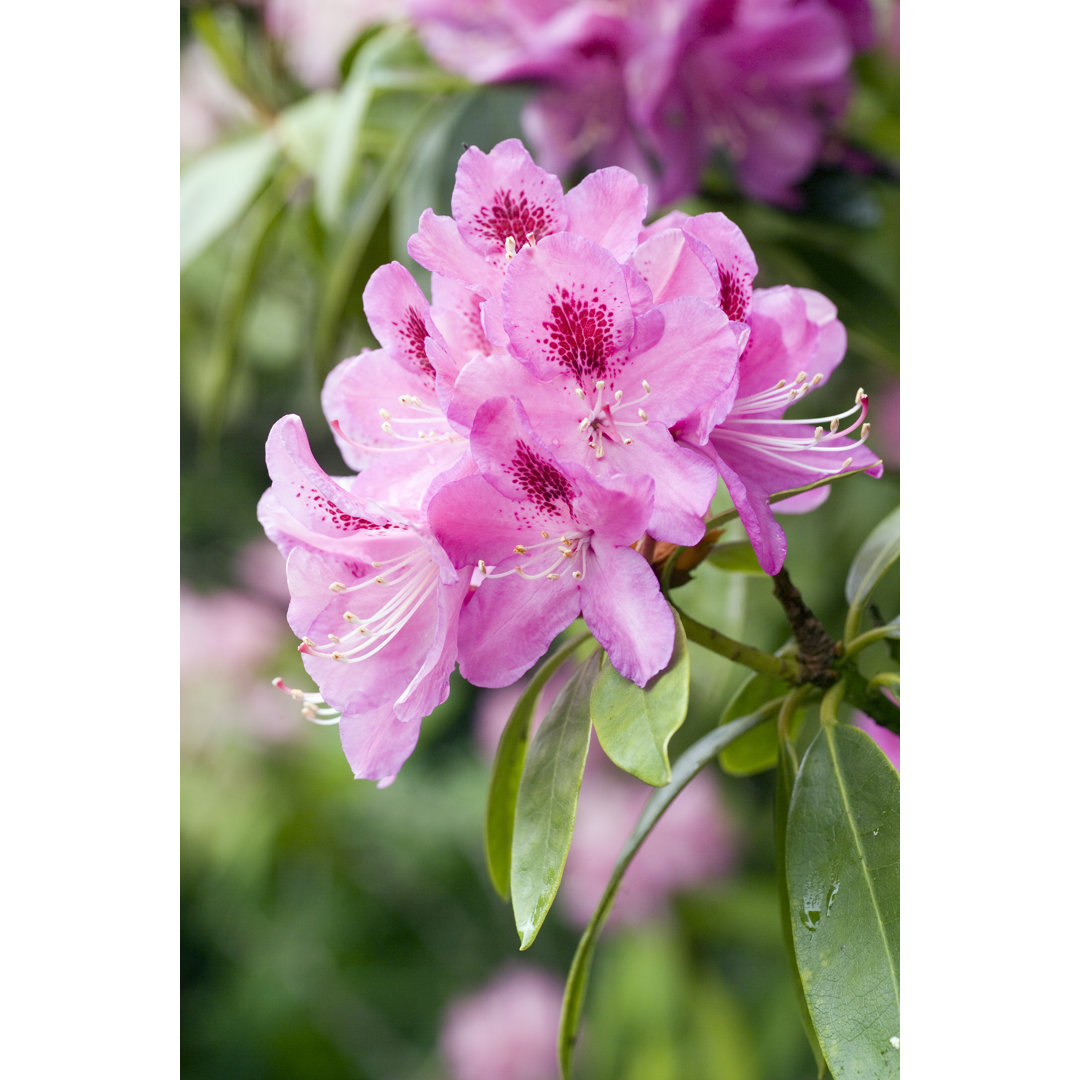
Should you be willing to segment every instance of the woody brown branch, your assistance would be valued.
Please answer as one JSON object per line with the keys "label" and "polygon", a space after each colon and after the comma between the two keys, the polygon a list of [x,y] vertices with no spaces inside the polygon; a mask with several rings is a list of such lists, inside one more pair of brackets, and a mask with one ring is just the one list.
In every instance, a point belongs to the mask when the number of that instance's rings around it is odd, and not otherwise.
{"label": "woody brown branch", "polygon": [[805,671],[804,681],[823,688],[832,685],[839,676],[832,667],[837,655],[836,646],[822,624],[804,602],[798,589],[793,585],[785,568],[773,576],[774,594],[781,603],[799,649],[799,660]]}

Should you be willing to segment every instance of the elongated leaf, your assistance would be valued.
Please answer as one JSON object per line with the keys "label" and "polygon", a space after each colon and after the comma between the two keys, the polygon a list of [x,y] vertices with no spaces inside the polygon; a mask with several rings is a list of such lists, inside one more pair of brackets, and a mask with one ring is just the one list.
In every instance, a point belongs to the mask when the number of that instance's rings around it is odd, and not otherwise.
{"label": "elongated leaf", "polygon": [[402,27],[389,27],[375,34],[359,51],[340,93],[336,113],[331,122],[322,157],[316,177],[315,203],[319,216],[325,225],[332,227],[340,223],[344,211],[349,180],[362,152],[362,144],[364,119],[376,90],[372,77],[387,55],[405,38],[406,30]]}
{"label": "elongated leaf", "polygon": [[824,1057],[835,1080],[872,1077],[879,1080],[899,1077],[899,1055],[891,1040],[899,1038],[899,777],[882,752],[865,732],[845,725],[825,724],[809,748],[796,778],[789,811],[785,846],[790,918],[797,964],[807,1004]]}
{"label": "elongated leaf", "polygon": [[235,142],[214,148],[201,156],[183,170],[180,181],[180,265],[182,269],[211,243],[246,210],[266,180],[279,151],[273,136],[266,131]]}
{"label": "elongated leaf", "polygon": [[509,897],[513,829],[518,793],[536,705],[544,687],[557,670],[589,635],[581,634],[555,653],[536,673],[510,714],[497,748],[489,787],[484,836],[485,852],[490,877],[497,892],[505,899]]}
{"label": "elongated leaf", "polygon": [[743,573],[764,576],[764,571],[752,546],[748,541],[736,541],[716,546],[709,554],[708,561],[721,569],[731,572]]}
{"label": "elongated leaf", "polygon": [[540,726],[525,759],[515,812],[511,861],[510,888],[516,924],[524,950],[532,944],[544,920],[560,884],[572,835],[590,735],[589,696],[599,668],[600,652],[594,653],[568,682]]}
{"label": "elongated leaf", "polygon": [[666,668],[641,688],[618,672],[607,657],[603,658],[590,700],[590,715],[600,743],[608,757],[621,768],[654,787],[665,784],[672,779],[667,747],[671,737],[684,721],[688,707],[690,666],[686,637],[678,614],[673,612],[675,623],[675,642],[671,659]]}
{"label": "elongated leaf", "polygon": [[618,888],[633,857],[668,806],[698,772],[730,742],[772,715],[772,706],[732,722],[707,734],[689,747],[673,765],[671,781],[651,795],[621,853],[601,899],[580,940],[572,963],[564,993],[558,1042],[560,1071],[564,1080],[570,1076],[571,1059],[578,1032],[590,968],[600,932],[612,908]]}
{"label": "elongated leaf", "polygon": [[337,94],[329,91],[321,91],[309,95],[280,113],[275,126],[287,156],[307,175],[313,175],[321,162],[330,128],[336,115],[338,100]]}
{"label": "elongated leaf", "polygon": [[786,863],[786,837],[791,798],[797,771],[797,766],[792,735],[788,738],[779,737],[779,746],[775,801],[774,826],[776,874],[779,897],[783,938],[793,977],[797,988],[802,1023],[815,1060],[819,1080],[824,1076],[824,1060],[803,991],[795,949],[793,929],[788,913],[789,893]]}
{"label": "elongated leaf", "polygon": [[[725,771],[734,776],[751,776],[776,766],[779,742],[775,725],[762,724],[736,739],[721,751],[720,762]],[[721,716],[721,726],[756,710],[772,701],[785,697],[790,692],[791,686],[782,680],[763,674],[753,674],[744,682]],[[801,722],[801,711],[795,715]]]}
{"label": "elongated leaf", "polygon": [[859,616],[873,589],[900,554],[900,508],[898,507],[878,524],[856,554],[848,574],[845,586],[845,594],[851,609],[848,620],[848,628],[854,630],[857,626]]}

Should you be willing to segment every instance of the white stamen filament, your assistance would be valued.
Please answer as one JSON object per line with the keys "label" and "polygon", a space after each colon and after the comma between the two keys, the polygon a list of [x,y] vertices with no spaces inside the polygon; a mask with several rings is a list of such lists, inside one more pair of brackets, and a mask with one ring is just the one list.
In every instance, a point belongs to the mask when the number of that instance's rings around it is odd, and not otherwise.
{"label": "white stamen filament", "polygon": [[[499,578],[516,574],[528,580],[559,580],[568,568],[565,559],[579,560],[582,569],[572,571],[574,577],[580,579],[585,565],[584,555],[588,548],[589,533],[576,533],[569,536],[560,536],[558,540],[547,539],[543,542],[526,546],[521,544],[515,545],[514,554],[528,553],[530,559],[500,571],[493,571],[485,560],[478,561],[479,571],[487,578]],[[534,565],[548,552],[547,559],[541,569],[525,569],[530,562]],[[555,551],[554,559],[549,558],[553,547]]]}
{"label": "white stamen filament", "polygon": [[[640,427],[649,423],[647,410],[640,407],[648,398],[651,393],[651,388],[646,380],[640,381],[644,394],[632,400],[624,400],[624,390],[612,390],[610,400],[605,401],[606,380],[600,379],[595,382],[595,399],[588,413],[583,416],[578,425],[579,432],[587,435],[587,442],[598,460],[605,456],[604,440],[616,441],[625,446],[631,445],[633,440],[621,432],[621,428]],[[575,388],[574,392],[579,399],[588,404],[588,396],[581,386]],[[639,419],[631,420],[626,418],[627,413],[617,416],[621,411],[633,409]]]}
{"label": "white stamen filament", "polygon": [[[394,592],[378,610],[362,618],[347,610],[341,618],[354,629],[340,636],[327,633],[328,645],[320,646],[307,637],[301,640],[300,652],[348,663],[356,663],[371,658],[393,641],[423,604],[427,601],[438,586],[439,575],[437,566],[430,559],[414,559],[418,553],[414,551],[388,563],[401,572],[393,577],[383,574],[368,579],[351,588],[334,588],[342,583],[336,582],[329,587],[336,593],[353,592],[366,585],[380,584],[393,588]],[[413,564],[407,562],[411,558],[415,560]]]}
{"label": "white stamen filament", "polygon": [[320,695],[288,687],[280,676],[272,680],[272,686],[292,697],[301,704],[301,715],[310,722],[320,725],[337,725],[340,719],[340,714],[325,703]]}

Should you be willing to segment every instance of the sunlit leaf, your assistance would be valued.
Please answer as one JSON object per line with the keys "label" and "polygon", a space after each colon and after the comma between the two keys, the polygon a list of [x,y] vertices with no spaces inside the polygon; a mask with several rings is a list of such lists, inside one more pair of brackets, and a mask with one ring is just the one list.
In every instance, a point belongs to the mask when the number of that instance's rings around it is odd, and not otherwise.
{"label": "sunlit leaf", "polygon": [[182,171],[180,182],[180,265],[182,269],[211,243],[245,211],[267,179],[279,151],[277,143],[268,131],[213,148],[195,160]]}
{"label": "sunlit leaf", "polygon": [[495,888],[504,899],[509,897],[513,827],[518,795],[536,704],[544,687],[559,668],[589,635],[583,633],[557,651],[536,673],[512,710],[500,739],[493,764],[488,796],[484,836],[485,853],[490,877]]}
{"label": "sunlit leaf", "polygon": [[522,950],[529,947],[535,939],[559,887],[574,828],[578,799],[590,737],[589,698],[599,668],[600,652],[594,653],[563,688],[538,730],[525,758],[514,820],[510,881],[511,898]]}
{"label": "sunlit leaf", "polygon": [[824,1056],[835,1080],[872,1077],[879,1080],[899,1077],[899,1053],[893,1040],[899,1040],[899,775],[867,734],[850,726],[825,724],[807,752],[794,785],[788,817],[785,849],[789,910],[796,958],[807,1005]]}
{"label": "sunlit leaf", "polygon": [[634,856],[663,813],[696,774],[730,742],[772,715],[773,709],[767,708],[712,731],[690,746],[673,765],[671,781],[651,795],[620,854],[602,897],[578,944],[565,987],[558,1042],[560,1071],[564,1080],[570,1076],[572,1051],[577,1040],[588,977],[600,932],[612,908],[618,888]]}
{"label": "sunlit leaf", "polygon": [[669,782],[672,775],[667,751],[670,738],[685,720],[689,696],[690,663],[685,634],[679,616],[673,612],[676,630],[674,649],[668,665],[642,688],[620,674],[605,656],[591,694],[590,711],[592,722],[604,751],[616,765],[654,787]]}
{"label": "sunlit leaf", "polygon": [[361,155],[364,119],[376,91],[373,75],[385,58],[405,37],[407,30],[400,26],[383,29],[365,43],[358,53],[339,95],[336,111],[331,123],[316,177],[315,204],[321,220],[329,227],[339,224],[344,212],[349,181]]}
{"label": "sunlit leaf", "polygon": [[321,161],[330,129],[337,112],[338,97],[335,93],[323,91],[308,95],[292,106],[282,111],[276,122],[276,129],[287,157],[307,175],[315,173]]}

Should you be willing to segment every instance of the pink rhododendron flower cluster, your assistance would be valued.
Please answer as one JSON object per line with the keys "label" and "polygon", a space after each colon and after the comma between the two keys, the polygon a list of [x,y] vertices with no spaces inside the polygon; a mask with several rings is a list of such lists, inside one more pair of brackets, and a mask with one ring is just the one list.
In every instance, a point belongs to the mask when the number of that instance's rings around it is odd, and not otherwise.
{"label": "pink rhododendron flower cluster", "polygon": [[538,87],[521,120],[545,167],[563,174],[576,164],[625,166],[647,182],[662,204],[696,190],[701,173],[716,150],[727,156],[744,191],[757,198],[784,203],[793,201],[793,187],[813,169],[828,135],[845,112],[851,88],[849,71],[855,50],[871,47],[876,34],[870,0],[633,0],[615,5],[608,0],[409,0],[409,11],[429,52],[440,64],[479,83],[532,80]]}
{"label": "pink rhododendron flower cluster", "polygon": [[833,306],[819,294],[789,287],[754,289],[756,262],[741,231],[721,213],[671,214],[646,226],[647,189],[617,166],[594,172],[568,192],[513,139],[486,153],[472,147],[460,158],[450,217],[424,211],[408,252],[432,274],[430,301],[403,265],[392,263],[374,273],[364,293],[365,313],[380,346],[340,363],[325,383],[322,403],[345,461],[356,474],[333,479],[315,463],[299,416],[285,416],[271,430],[266,453],[272,485],[259,504],[260,521],[288,560],[289,620],[321,697],[295,691],[312,719],[340,720],[343,746],[357,776],[389,783],[414,747],[422,718],[446,698],[453,665],[478,687],[506,687],[534,666],[560,631],[580,616],[620,673],[642,687],[670,661],[675,624],[652,567],[636,546],[645,536],[679,546],[700,542],[720,477],[726,483],[765,570],[775,574],[785,558],[785,537],[769,509],[768,495],[876,461],[865,448],[865,394],[843,416],[789,422],[782,413],[826,379],[844,354],[845,336]]}

